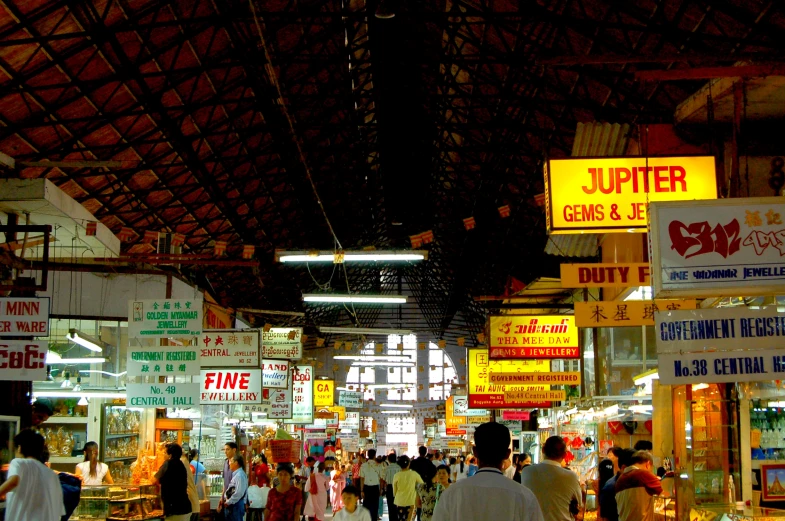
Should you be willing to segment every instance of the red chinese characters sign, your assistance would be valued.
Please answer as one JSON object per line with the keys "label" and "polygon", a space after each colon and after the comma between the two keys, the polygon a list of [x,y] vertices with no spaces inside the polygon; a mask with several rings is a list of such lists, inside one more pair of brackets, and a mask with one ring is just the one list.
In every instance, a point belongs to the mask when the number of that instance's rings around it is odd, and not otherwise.
{"label": "red chinese characters sign", "polygon": [[199,344],[202,367],[260,367],[259,357],[260,335],[259,330],[248,330],[214,330],[204,331],[199,339]]}
{"label": "red chinese characters sign", "polygon": [[785,290],[785,203],[782,198],[752,198],[748,199],[728,199],[710,202],[670,203],[654,203],[651,208],[652,224],[652,261],[655,289],[658,296],[684,295],[701,296],[743,295],[748,296],[774,293]]}
{"label": "red chinese characters sign", "polygon": [[580,357],[578,333],[573,316],[565,315],[524,316],[506,315],[489,317],[490,359],[574,359]]}

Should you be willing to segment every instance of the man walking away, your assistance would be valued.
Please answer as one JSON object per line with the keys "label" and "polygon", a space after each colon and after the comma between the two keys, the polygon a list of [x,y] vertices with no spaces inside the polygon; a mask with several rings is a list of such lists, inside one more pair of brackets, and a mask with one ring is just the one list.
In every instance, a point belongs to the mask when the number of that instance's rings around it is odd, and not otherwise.
{"label": "man walking away", "polygon": [[653,496],[662,494],[662,487],[659,479],[653,473],[653,460],[652,455],[645,451],[635,451],[630,460],[630,464],[622,473],[617,480],[615,487],[617,507],[620,521],[654,521],[654,503]]}
{"label": "man walking away", "polygon": [[[418,450],[419,456],[410,463],[410,469],[418,473],[425,484],[431,484],[435,476],[437,470],[432,461],[433,460],[428,458],[428,449],[424,446],[420,446]],[[417,508],[417,520],[420,521],[421,517],[421,508]]]}
{"label": "man walking away", "polygon": [[505,477],[501,470],[503,463],[510,455],[511,436],[508,427],[494,422],[488,422],[477,427],[474,435],[475,441],[473,452],[478,461],[479,470],[472,478],[462,480],[450,486],[441,496],[434,511],[432,521],[475,521],[479,520],[506,521],[543,521],[543,516],[536,498],[529,489]]}
{"label": "man walking away", "polygon": [[558,436],[549,437],[543,446],[544,462],[529,466],[521,470],[521,484],[531,489],[538,501],[543,513],[545,521],[573,521],[573,516],[578,514],[582,508],[582,491],[577,474],[561,466],[567,450],[564,440]]}
{"label": "man walking away", "polygon": [[363,506],[368,509],[371,515],[372,521],[378,521],[378,512],[380,496],[380,490],[381,476],[375,460],[376,452],[373,448],[367,451],[368,457],[368,461],[361,466],[360,473],[360,481],[362,493]]}
{"label": "man walking away", "polygon": [[399,464],[398,466],[396,455],[393,453],[388,455],[388,466],[386,467],[384,480],[386,485],[386,494],[388,509],[388,516],[390,521],[398,520],[398,510],[395,504],[395,498],[393,484],[394,476],[402,470]]}
{"label": "man walking away", "polygon": [[630,465],[630,461],[635,451],[631,449],[622,449],[614,453],[619,471],[604,484],[599,492],[598,500],[599,508],[599,514],[601,521],[619,521],[615,491],[615,486],[618,479],[622,472]]}

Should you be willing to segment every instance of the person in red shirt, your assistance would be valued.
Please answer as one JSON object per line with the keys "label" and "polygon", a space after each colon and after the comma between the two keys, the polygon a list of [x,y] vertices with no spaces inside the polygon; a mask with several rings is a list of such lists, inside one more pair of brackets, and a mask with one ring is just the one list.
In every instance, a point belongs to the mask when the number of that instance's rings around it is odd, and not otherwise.
{"label": "person in red shirt", "polygon": [[266,456],[263,454],[259,454],[254,458],[253,463],[254,465],[252,475],[254,476],[255,484],[260,487],[270,486],[270,470]]}
{"label": "person in red shirt", "polygon": [[352,468],[352,484],[359,487],[360,479],[360,469],[366,461],[365,455],[362,453],[360,453],[353,463]]}
{"label": "person in red shirt", "polygon": [[616,498],[619,521],[654,521],[654,502],[653,497],[662,493],[662,487],[659,479],[653,472],[653,457],[646,451],[637,451],[631,457],[628,465],[618,478],[615,485]]}

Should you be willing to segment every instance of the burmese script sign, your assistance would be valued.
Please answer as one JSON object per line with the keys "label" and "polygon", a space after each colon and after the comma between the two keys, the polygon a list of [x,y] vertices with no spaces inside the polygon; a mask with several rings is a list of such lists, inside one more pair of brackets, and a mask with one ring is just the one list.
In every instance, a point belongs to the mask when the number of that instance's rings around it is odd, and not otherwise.
{"label": "burmese script sign", "polygon": [[507,315],[489,317],[489,325],[490,359],[548,359],[552,358],[567,359],[574,359],[580,357],[578,333],[573,316],[565,315],[529,315],[523,316]]}
{"label": "burmese script sign", "polygon": [[680,157],[609,157],[550,159],[547,163],[545,172],[546,198],[546,220],[549,233],[596,233],[638,231],[643,232],[647,230],[647,204],[651,201],[686,201],[712,199],[717,199],[715,158],[711,156],[684,156]]}
{"label": "burmese script sign", "polygon": [[259,367],[259,356],[260,334],[259,330],[247,329],[243,330],[205,330],[200,337],[199,342],[201,357],[203,367]]}
{"label": "burmese script sign", "polygon": [[313,366],[307,365],[298,365],[293,368],[292,379],[293,407],[292,419],[283,420],[287,424],[312,424],[314,419],[313,410],[313,387],[314,371]]}
{"label": "burmese script sign", "polygon": [[201,404],[227,404],[262,403],[262,369],[229,369],[225,370],[213,369],[206,369],[201,371]]}
{"label": "burmese script sign", "polygon": [[785,290],[785,199],[779,198],[739,198],[687,203],[656,203],[651,206],[652,225],[650,234],[652,269],[656,296],[743,296],[784,294]]}
{"label": "burmese script sign", "polygon": [[127,397],[128,407],[155,408],[192,407],[200,404],[200,383],[127,383],[126,387]]}
{"label": "burmese script sign", "polygon": [[41,381],[46,380],[46,366],[45,361],[49,343],[46,341],[0,340],[0,380],[11,381]]}
{"label": "burmese script sign", "polygon": [[263,389],[263,407],[264,405],[269,419],[292,419],[293,409],[292,390],[288,389]]}
{"label": "burmese script sign", "polygon": [[262,357],[266,359],[278,359],[297,360],[302,358],[302,344],[303,328],[271,328],[267,331],[264,331],[262,337]]}
{"label": "burmese script sign", "polygon": [[0,298],[0,336],[49,336],[49,322],[50,302],[49,298]]}
{"label": "burmese script sign", "polygon": [[203,299],[186,300],[157,299],[155,300],[130,300],[128,304],[128,338],[150,338],[196,336],[200,335],[202,331],[203,307]]}
{"label": "burmese script sign", "polygon": [[127,367],[128,377],[151,376],[169,376],[200,375],[199,349],[195,346],[176,346],[155,348],[128,346]]}

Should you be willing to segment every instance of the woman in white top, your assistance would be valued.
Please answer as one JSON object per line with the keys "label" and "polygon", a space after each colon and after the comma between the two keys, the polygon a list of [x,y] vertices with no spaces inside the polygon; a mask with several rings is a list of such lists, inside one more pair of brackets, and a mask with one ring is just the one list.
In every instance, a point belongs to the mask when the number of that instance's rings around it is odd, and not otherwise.
{"label": "woman in white top", "polygon": [[464,479],[468,477],[468,464],[465,463],[465,457],[460,455],[460,460],[455,460],[455,457],[450,459],[456,461],[451,461],[451,476],[452,482],[456,482],[460,480]]}
{"label": "woman in white top", "polygon": [[81,478],[84,486],[99,486],[103,484],[113,484],[113,480],[107,465],[98,461],[98,444],[95,442],[87,442],[84,447],[84,461],[76,466],[75,475]]}

